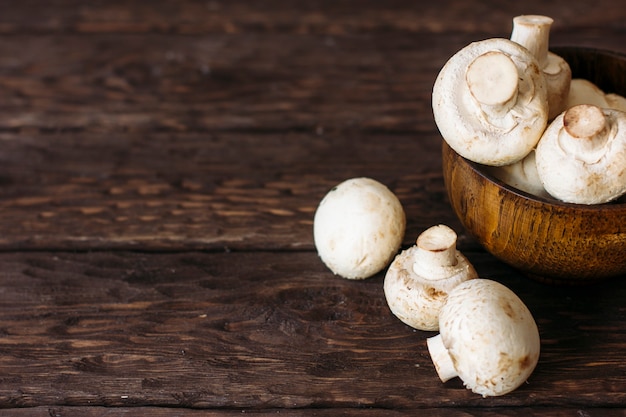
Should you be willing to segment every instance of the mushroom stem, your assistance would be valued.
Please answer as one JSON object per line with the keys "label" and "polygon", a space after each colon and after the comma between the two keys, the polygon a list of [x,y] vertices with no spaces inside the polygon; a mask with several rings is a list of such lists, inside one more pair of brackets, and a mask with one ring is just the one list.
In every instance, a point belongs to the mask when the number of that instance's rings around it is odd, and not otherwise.
{"label": "mushroom stem", "polygon": [[505,54],[499,51],[489,51],[475,58],[469,65],[466,72],[466,81],[471,94],[481,106],[485,110],[493,114],[507,113],[514,104],[517,98],[519,80],[517,68],[511,58]]}
{"label": "mushroom stem", "polygon": [[454,366],[454,362],[450,356],[448,351],[444,345],[441,334],[428,338],[427,343],[428,350],[440,380],[445,383],[447,381],[458,376],[458,374]]}
{"label": "mushroom stem", "polygon": [[535,57],[538,61],[541,68],[547,67],[548,61],[548,52],[550,28],[554,20],[548,16],[534,15],[522,15],[516,16],[513,20],[513,28],[511,36],[511,40],[527,48]]}
{"label": "mushroom stem", "polygon": [[561,57],[549,51],[549,35],[553,19],[547,16],[537,15],[521,15],[513,18],[513,28],[510,39],[524,47],[536,58],[546,80],[548,95],[549,121],[566,109],[565,104],[568,95],[571,78],[571,70],[568,63]]}
{"label": "mushroom stem", "polygon": [[601,158],[605,151],[605,145],[608,139],[609,124],[602,110],[597,106],[583,104],[571,108],[566,111],[563,116],[563,123],[565,135],[562,136],[559,141],[562,148],[582,161],[589,163],[595,162]]}
{"label": "mushroom stem", "polygon": [[433,279],[442,279],[450,277],[450,269],[457,265],[457,252],[456,248],[457,234],[449,227],[445,225],[438,225],[430,228],[423,232],[417,239],[417,249],[414,256],[413,271],[423,277],[427,277]]}

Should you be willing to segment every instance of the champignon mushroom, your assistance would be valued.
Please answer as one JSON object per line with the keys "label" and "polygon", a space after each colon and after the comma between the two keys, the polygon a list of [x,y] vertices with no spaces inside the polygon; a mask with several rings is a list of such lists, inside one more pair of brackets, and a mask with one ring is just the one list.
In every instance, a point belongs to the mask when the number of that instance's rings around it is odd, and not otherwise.
{"label": "champignon mushroom", "polygon": [[566,104],[566,109],[582,104],[587,104],[605,108],[610,107],[606,99],[605,94],[599,87],[587,79],[579,78],[574,78],[570,84],[570,88]]}
{"label": "champignon mushroom", "polygon": [[541,197],[548,197],[549,195],[545,190],[538,173],[536,165],[536,153],[533,149],[526,157],[519,161],[508,165],[496,167],[487,167],[487,171],[492,175],[501,181],[518,189],[533,195]]}
{"label": "champignon mushroom", "polygon": [[547,125],[548,113],[546,84],[537,60],[526,48],[508,39],[494,38],[472,43],[461,49],[447,61],[437,76],[432,93],[432,104],[435,121],[444,139],[460,155],[472,161],[486,165],[507,165],[522,159],[533,149]]}
{"label": "champignon mushroom", "polygon": [[406,324],[416,329],[428,331],[435,331],[439,329],[439,312],[450,290],[460,283],[477,277],[476,271],[464,255],[456,249],[457,234],[449,227],[445,225],[438,225],[430,228],[420,234],[415,245],[397,255],[387,271],[384,282],[384,291],[387,302],[393,314]]}
{"label": "champignon mushroom", "polygon": [[605,98],[607,102],[609,108],[611,108],[622,111],[622,112],[626,112],[626,97],[620,95],[615,93],[609,93],[605,95]]}
{"label": "champignon mushroom", "polygon": [[540,352],[540,339],[537,326],[529,310],[515,293],[502,284],[492,280],[480,278],[461,283],[451,291],[440,313],[440,334],[427,339],[427,346],[439,377],[444,382],[457,376],[461,378],[467,388],[478,394],[485,396],[499,396],[513,391],[526,381],[536,367]]}
{"label": "champignon mushroom", "polygon": [[556,118],[546,130],[536,149],[537,167],[540,178],[547,192],[554,197],[565,202],[583,204],[598,204],[608,202],[626,193],[626,114],[620,111],[584,104],[572,107]]}
{"label": "champignon mushroom", "polygon": [[320,257],[325,264],[333,273],[349,279],[362,279],[370,277],[386,267],[398,251],[405,233],[406,221],[404,210],[398,198],[383,184],[370,178],[353,178],[340,183],[327,193],[318,206],[314,218],[314,241]]}
{"label": "champignon mushroom", "polygon": [[559,114],[566,109],[566,102],[569,91],[572,74],[569,64],[560,56],[549,51],[549,35],[553,19],[547,16],[537,15],[521,15],[513,18],[513,28],[510,39],[526,48],[534,55],[537,60],[546,80],[548,107],[548,120],[552,120]]}
{"label": "champignon mushroom", "polygon": [[626,112],[626,98],[623,96],[616,93],[606,93],[595,84],[587,79],[578,78],[571,80],[569,95],[566,104],[566,108],[570,108],[582,104],[588,104],[603,108],[610,108]]}

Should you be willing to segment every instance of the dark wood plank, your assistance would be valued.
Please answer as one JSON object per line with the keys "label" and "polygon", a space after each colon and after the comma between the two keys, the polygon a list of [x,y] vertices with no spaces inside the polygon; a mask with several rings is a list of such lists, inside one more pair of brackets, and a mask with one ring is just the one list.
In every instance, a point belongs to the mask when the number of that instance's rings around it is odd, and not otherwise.
{"label": "dark wood plank", "polygon": [[[0,56],[11,56],[12,60],[0,69],[0,92],[3,98],[0,108],[0,130],[17,131],[33,129],[45,132],[68,131],[209,131],[220,130],[273,131],[297,130],[313,132],[350,129],[413,132],[433,129],[429,94],[438,69],[452,51],[443,45],[453,43],[464,44],[470,39],[456,36],[439,39],[433,35],[415,37],[371,36],[348,37],[332,40],[322,36],[295,37],[281,34],[259,36],[243,34],[234,36],[220,35],[191,37],[151,35],[45,36],[19,35],[0,38]],[[430,44],[431,48],[416,48],[415,44]]]}
{"label": "dark wood plank", "polygon": [[526,385],[506,396],[485,399],[464,389],[458,380],[443,384],[438,380],[426,349],[426,340],[432,333],[413,331],[390,314],[382,292],[382,274],[361,283],[336,277],[327,271],[313,252],[140,254],[123,252],[59,253],[0,253],[0,407],[71,406],[156,406],[194,408],[372,408],[395,409],[454,407],[618,407],[626,404],[626,371],[624,287],[618,279],[588,288],[556,288],[530,281],[481,252],[468,254],[481,276],[500,280],[519,294],[536,317],[542,338],[542,353],[537,369]]}
{"label": "dark wood plank", "polygon": [[117,248],[151,250],[218,249],[313,249],[312,226],[314,212],[323,195],[341,180],[356,176],[369,176],[383,182],[400,197],[408,217],[407,245],[413,243],[420,231],[436,223],[446,223],[463,232],[446,200],[441,171],[439,139],[431,134],[418,137],[410,135],[340,133],[231,134],[219,132],[210,134],[95,134],[65,133],[32,135],[4,133],[0,155],[0,226],[0,249]]}
{"label": "dark wood plank", "polygon": [[[435,131],[430,101],[433,82],[440,68],[451,55],[470,42],[484,38],[486,34],[467,33],[388,34],[335,37],[274,34],[260,36],[251,34],[198,36],[193,37],[149,34],[76,36],[66,35],[39,36],[29,35],[0,36],[0,56],[9,57],[0,68],[0,131],[18,132],[32,130],[46,132],[88,131],[109,132],[142,131],[212,131],[217,130],[274,131],[296,130],[314,132],[333,130],[366,130],[419,133]],[[610,33],[600,39],[574,29],[554,37],[554,43],[592,46],[626,52],[623,42],[624,32]],[[493,33],[486,36],[501,36],[506,34]]]}
{"label": "dark wood plank", "polygon": [[0,260],[0,415],[217,415],[412,415],[427,408],[430,416],[475,415],[613,416],[626,414],[625,290],[619,279],[586,288],[555,288],[532,282],[484,253],[462,234],[460,244],[483,276],[502,280],[524,299],[537,319],[543,340],[540,364],[526,386],[505,397],[484,399],[466,391],[458,381],[439,383],[425,348],[426,333],[409,330],[390,314],[382,294],[382,274],[361,283],[333,277],[315,256],[311,233],[313,211],[324,193],[337,182],[353,176],[372,176],[389,185],[400,196],[408,215],[407,246],[421,230],[440,221],[459,228],[447,204],[440,173],[439,140],[430,111],[430,90],[438,69],[453,52],[475,39],[509,35],[512,16],[530,11],[555,17],[552,41],[557,45],[592,46],[624,52],[626,8],[611,0],[583,4],[560,0],[547,4],[507,3],[322,0],[312,3],[261,0],[252,2],[190,1],[86,2],[55,0],[46,3],[25,0],[1,2],[0,25]]}
{"label": "dark wood plank", "polygon": [[[0,416],[20,417],[24,416],[33,417],[111,417],[132,415],[138,417],[228,417],[246,415],[258,417],[264,417],[280,415],[288,415],[292,417],[393,417],[422,415],[426,410],[398,410],[363,408],[308,409],[238,410],[200,410],[177,408],[155,407],[82,407],[50,407],[14,408],[0,411]],[[427,409],[428,417],[524,417],[531,416],[554,417],[611,417],[624,416],[626,412],[621,409],[599,408],[547,408],[537,407],[507,408],[503,407],[493,408],[453,408]]]}
{"label": "dark wood plank", "polygon": [[488,32],[509,31],[513,16],[526,13],[545,14],[559,18],[555,25],[557,29],[563,26],[622,30],[626,13],[620,3],[610,0],[573,3],[567,0],[528,3],[514,2],[464,2],[445,0],[436,2],[393,0],[382,3],[375,0],[347,0],[342,1],[324,0],[313,2],[297,3],[281,0],[239,1],[133,1],[132,8],[123,0],[85,3],[79,0],[54,0],[46,2],[46,8],[35,0],[5,1],[0,20],[0,33],[10,34],[20,32],[48,33],[52,32],[87,33],[143,33],[147,32],[192,34],[207,33],[252,33],[283,32],[295,34],[320,33],[338,34],[387,32],[391,31],[412,33],[425,31],[437,33],[465,31],[470,32]]}

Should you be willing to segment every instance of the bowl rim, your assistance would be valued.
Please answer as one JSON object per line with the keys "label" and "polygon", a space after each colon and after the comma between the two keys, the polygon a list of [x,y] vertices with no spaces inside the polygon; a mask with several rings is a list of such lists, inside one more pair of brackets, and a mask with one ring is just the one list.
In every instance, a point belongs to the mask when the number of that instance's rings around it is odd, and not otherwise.
{"label": "bowl rim", "polygon": [[459,158],[468,165],[472,171],[485,180],[497,187],[497,188],[522,199],[531,201],[539,205],[555,207],[554,208],[593,212],[597,213],[607,211],[626,211],[626,202],[620,201],[614,201],[601,204],[590,204],[592,205],[565,202],[557,199],[538,196],[524,191],[510,185],[502,181],[485,171],[485,169],[492,168],[488,166],[477,163],[467,159],[459,154],[443,139],[442,140],[445,146]]}

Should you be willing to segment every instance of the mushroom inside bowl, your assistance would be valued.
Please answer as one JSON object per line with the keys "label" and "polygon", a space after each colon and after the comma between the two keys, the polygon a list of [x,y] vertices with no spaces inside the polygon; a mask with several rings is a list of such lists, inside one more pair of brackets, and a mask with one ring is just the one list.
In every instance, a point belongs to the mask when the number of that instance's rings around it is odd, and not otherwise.
{"label": "mushroom inside bowl", "polygon": [[[626,199],[622,198],[609,203],[588,205],[567,203],[547,197],[538,196],[522,191],[495,178],[485,166],[468,160],[458,154],[443,141],[443,168],[444,180],[450,202],[455,213],[468,232],[487,250],[497,258],[525,272],[531,277],[549,282],[565,284],[582,284],[626,274]],[[553,49],[568,62],[572,71],[572,77],[587,79],[608,93],[626,94],[626,55],[589,48],[562,47]]]}

